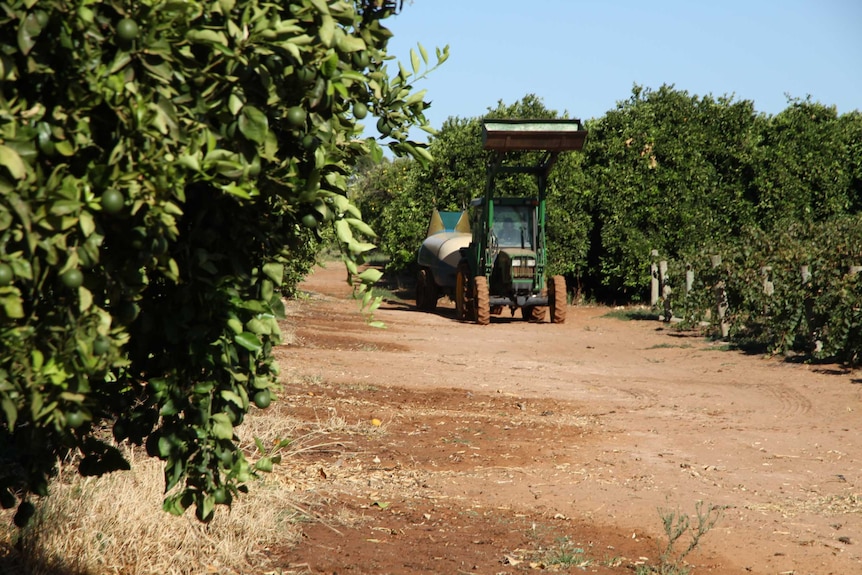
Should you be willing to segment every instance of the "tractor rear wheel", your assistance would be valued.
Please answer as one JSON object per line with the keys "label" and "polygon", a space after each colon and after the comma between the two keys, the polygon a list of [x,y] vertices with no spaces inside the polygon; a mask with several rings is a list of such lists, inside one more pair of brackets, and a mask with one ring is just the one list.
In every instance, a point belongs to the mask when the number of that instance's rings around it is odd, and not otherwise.
{"label": "tractor rear wheel", "polygon": [[476,276],[474,279],[474,295],[475,321],[480,325],[488,325],[490,322],[490,317],[491,313],[490,306],[489,290],[486,276]]}
{"label": "tractor rear wheel", "polygon": [[464,321],[468,319],[468,310],[470,297],[469,272],[469,267],[463,263],[458,266],[456,273],[455,299],[456,317],[459,321]]}
{"label": "tractor rear wheel", "polygon": [[566,319],[567,303],[565,277],[557,275],[549,279],[548,286],[548,298],[550,306],[551,318],[552,323],[564,323]]}
{"label": "tractor rear wheel", "polygon": [[436,309],[438,296],[438,289],[429,270],[425,269],[420,269],[417,275],[416,292],[416,304],[418,309],[425,311],[433,311]]}

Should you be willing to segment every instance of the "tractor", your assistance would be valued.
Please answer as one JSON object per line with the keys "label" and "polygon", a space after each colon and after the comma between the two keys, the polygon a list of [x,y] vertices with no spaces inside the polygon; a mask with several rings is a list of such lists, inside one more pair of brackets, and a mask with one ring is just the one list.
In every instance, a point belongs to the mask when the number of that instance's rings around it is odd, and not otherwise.
{"label": "tractor", "polygon": [[[427,235],[419,250],[416,292],[417,308],[430,311],[436,309],[438,298],[445,295],[454,301],[457,319],[488,325],[491,315],[500,315],[503,309],[509,308],[513,316],[518,309],[525,320],[544,321],[549,310],[551,323],[563,323],[566,318],[566,285],[563,276],[546,277],[546,187],[549,174],[561,151],[582,150],[587,133],[579,120],[483,120],[483,149],[494,152],[487,168],[486,188],[483,196],[472,200],[469,209],[463,212],[433,212]],[[536,176],[537,194],[533,197],[497,197],[495,183],[498,175],[519,173]],[[507,163],[517,152],[541,152],[534,164]],[[532,156],[517,153],[518,159]]]}

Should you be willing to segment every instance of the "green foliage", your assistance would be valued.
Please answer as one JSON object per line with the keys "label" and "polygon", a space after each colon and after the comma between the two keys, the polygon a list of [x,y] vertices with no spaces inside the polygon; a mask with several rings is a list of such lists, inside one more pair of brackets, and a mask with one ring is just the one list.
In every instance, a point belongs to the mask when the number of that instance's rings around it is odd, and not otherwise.
{"label": "green foliage", "polygon": [[584,162],[586,182],[593,202],[591,209],[595,226],[589,256],[593,282],[608,292],[624,294],[637,301],[648,282],[647,256],[653,248],[670,257],[710,241],[714,242],[734,235],[745,225],[753,222],[752,208],[745,199],[751,187],[753,157],[762,118],[755,114],[751,101],[733,102],[726,98],[697,97],[665,85],[654,91],[635,86],[632,97],[597,121],[587,124],[589,133]]}
{"label": "green foliage", "polygon": [[[730,341],[742,346],[754,346],[773,353],[800,353],[810,358],[835,360],[856,365],[862,356],[862,274],[851,272],[851,266],[862,266],[862,217],[856,215],[807,224],[790,222],[769,232],[749,228],[736,238],[712,250],[721,257],[721,264],[714,268],[705,252],[685,260],[691,267],[696,279],[693,291],[674,305],[674,312],[684,317],[689,325],[704,321],[717,325],[715,285],[723,285],[727,298]],[[681,274],[677,270],[671,274],[675,293],[682,294]],[[675,269],[682,270],[682,262],[675,262]],[[808,272],[803,276],[803,265]]]}
{"label": "green foliage", "polygon": [[821,221],[847,212],[853,206],[859,208],[859,186],[858,173],[860,161],[858,137],[862,136],[859,112],[839,119],[836,109],[806,100],[793,100],[786,109],[772,118],[764,128],[762,145],[758,149],[758,168],[753,201],[757,209],[759,225],[767,229],[782,225],[786,221]]}
{"label": "green foliage", "polygon": [[[149,454],[165,461],[165,510],[178,514],[193,506],[200,521],[212,519],[216,504],[228,504],[252,475],[274,463],[265,457],[252,465],[237,447],[234,431],[252,404],[267,405],[279,373],[271,351],[278,342],[282,291],[289,292],[313,263],[319,239],[330,233],[342,250],[352,283],[367,309],[376,305],[369,287],[377,278],[358,269],[374,235],[346,194],[348,173],[359,158],[382,156],[375,139],[360,139],[357,102],[383,121],[392,152],[427,159],[427,150],[405,138],[409,125],[426,128],[424,92],[413,92],[412,82],[429,62],[424,48],[412,53],[411,66],[390,74],[386,46],[391,33],[380,22],[395,11],[396,2],[303,0],[281,4],[230,0],[171,2],[109,0],[70,4],[62,0],[10,0],[0,15],[0,256],[3,276],[0,286],[0,463],[0,493],[7,504],[13,491],[26,506],[30,494],[44,495],[58,460],[79,452],[79,472],[92,476],[128,467],[112,440],[145,444]],[[321,233],[305,216],[333,230]]]}

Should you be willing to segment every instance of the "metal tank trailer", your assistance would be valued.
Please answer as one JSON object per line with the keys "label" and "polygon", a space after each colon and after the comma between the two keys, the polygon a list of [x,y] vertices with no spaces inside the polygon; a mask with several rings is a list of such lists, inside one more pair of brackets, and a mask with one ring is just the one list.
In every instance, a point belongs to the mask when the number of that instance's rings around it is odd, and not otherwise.
{"label": "metal tank trailer", "polygon": [[[416,289],[417,308],[429,311],[436,310],[438,298],[445,295],[455,302],[457,319],[489,325],[491,315],[498,315],[507,307],[513,315],[520,309],[523,319],[543,322],[549,310],[552,323],[563,323],[566,318],[566,286],[563,276],[546,276],[546,187],[549,174],[560,152],[582,150],[587,134],[580,120],[487,120],[482,126],[483,149],[494,152],[487,168],[487,181],[484,195],[471,201],[469,209],[463,212],[444,212],[435,210],[431,217],[426,238],[420,247],[417,258],[419,267]],[[497,197],[495,184],[497,176],[521,173],[535,176],[537,193],[531,197]]]}

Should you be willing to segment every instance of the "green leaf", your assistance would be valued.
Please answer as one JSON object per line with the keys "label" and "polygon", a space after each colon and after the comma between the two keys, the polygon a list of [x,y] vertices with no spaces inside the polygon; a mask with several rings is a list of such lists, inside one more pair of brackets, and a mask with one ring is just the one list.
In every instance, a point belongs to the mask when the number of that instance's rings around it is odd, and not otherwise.
{"label": "green leaf", "polygon": [[268,457],[263,457],[256,461],[254,466],[257,470],[265,472],[271,472],[273,468],[272,460]]}
{"label": "green leaf", "polygon": [[318,32],[322,44],[328,48],[332,47],[335,30],[335,24],[334,19],[329,15],[327,14],[322,17],[322,23]]}
{"label": "green leaf", "polygon": [[354,241],[352,233],[349,224],[346,220],[342,219],[336,221],[335,224],[336,234],[340,242],[348,243],[348,244]]}
{"label": "green leaf", "polygon": [[381,271],[375,268],[368,268],[358,275],[358,278],[365,283],[376,283],[382,278],[383,274]]}
{"label": "green leaf", "polygon": [[329,15],[330,13],[329,7],[326,0],[311,0],[311,4],[314,6],[316,10],[322,14]]}
{"label": "green leaf", "polygon": [[410,49],[411,64],[414,74],[418,73],[421,65],[419,57],[417,53],[414,49]]}
{"label": "green leaf", "polygon": [[[342,35],[338,41],[338,47],[343,52],[353,52],[365,50],[367,46],[364,40],[359,37],[347,35]],[[363,78],[360,74],[360,80]]]}
{"label": "green leaf", "polygon": [[236,334],[241,334],[243,331],[243,325],[241,321],[236,317],[232,317],[227,320],[227,324],[230,329]]}
{"label": "green leaf", "polygon": [[282,285],[284,274],[284,264],[274,262],[270,262],[263,265],[262,268],[263,273],[273,281],[277,285]]}
{"label": "green leaf", "polygon": [[35,45],[37,36],[41,33],[41,27],[35,14],[30,12],[24,19],[18,29],[18,35],[17,37],[19,49],[24,56],[27,56]]}
{"label": "green leaf", "polygon": [[220,439],[225,439],[229,440],[233,438],[233,426],[228,415],[224,413],[216,413],[211,416],[213,436]]}
{"label": "green leaf", "polygon": [[56,152],[65,157],[72,157],[75,153],[75,149],[72,143],[67,140],[62,140],[55,143],[55,148]]}
{"label": "green leaf", "polygon": [[18,152],[7,146],[0,144],[0,165],[5,166],[13,177],[17,179],[22,179],[26,177],[26,167]]}
{"label": "green leaf", "polygon": [[234,392],[230,390],[225,389],[220,392],[221,397],[226,400],[241,408],[245,408],[244,402],[240,396]]}
{"label": "green leaf", "polygon": [[348,223],[362,233],[368,236],[372,237],[376,237],[376,234],[372,228],[368,224],[361,220],[356,218],[344,218]]}
{"label": "green leaf", "polygon": [[183,494],[177,494],[166,498],[163,503],[162,510],[167,512],[175,516],[182,516],[186,510],[187,506],[183,504]]}
{"label": "green leaf", "polygon": [[248,332],[244,332],[235,336],[235,340],[237,344],[251,352],[257,352],[261,350],[263,346],[259,338],[255,334]]}
{"label": "green leaf", "polygon": [[23,302],[18,289],[14,287],[14,292],[6,294],[1,299],[5,315],[11,319],[19,319],[24,317],[24,313]]}
{"label": "green leaf", "polygon": [[258,144],[263,144],[265,140],[269,128],[267,116],[261,111],[253,106],[247,105],[243,107],[242,112],[238,120],[238,126],[241,133],[247,138]]}
{"label": "green leaf", "polygon": [[189,41],[197,43],[208,43],[226,46],[229,44],[226,36],[222,31],[190,29],[186,34],[186,37]]}
{"label": "green leaf", "polygon": [[2,401],[2,408],[6,417],[7,427],[10,433],[13,431],[18,414],[17,408],[11,398],[10,398],[4,394]]}
{"label": "green leaf", "polygon": [[236,92],[231,93],[228,99],[228,108],[231,114],[235,116],[241,111],[244,105],[244,101],[242,99]]}

